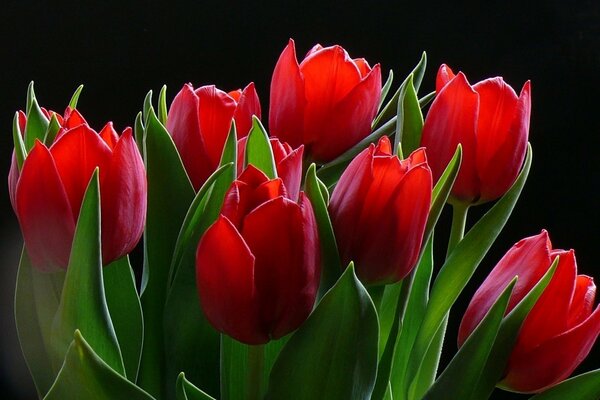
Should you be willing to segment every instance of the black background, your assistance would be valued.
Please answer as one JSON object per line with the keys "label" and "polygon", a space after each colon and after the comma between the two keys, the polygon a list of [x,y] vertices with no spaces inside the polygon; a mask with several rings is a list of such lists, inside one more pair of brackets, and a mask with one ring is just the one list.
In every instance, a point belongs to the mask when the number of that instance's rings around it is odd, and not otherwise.
{"label": "black background", "polygon": [[[213,83],[228,91],[255,81],[266,118],[270,77],[276,61],[290,36],[295,38],[299,56],[316,43],[343,45],[353,57],[365,56],[372,64],[380,62],[384,71],[393,69],[397,78],[395,85],[410,71],[425,49],[430,60],[422,91],[433,90],[436,67],[443,62],[466,73],[471,82],[501,74],[518,92],[525,81],[531,78],[533,105],[530,136],[535,154],[530,178],[512,217],[452,313],[444,361],[455,351],[456,325],[472,293],[501,255],[518,239],[548,228],[556,248],[576,248],[580,273],[600,276],[597,249],[599,161],[597,156],[600,130],[598,103],[600,63],[600,2],[552,0],[540,2],[475,1],[462,3],[444,2],[338,2],[334,5],[292,1],[275,3],[195,2],[106,2],[90,5],[53,2],[3,2],[1,14],[0,121],[0,167],[7,174],[12,146],[11,123],[15,110],[24,108],[27,83],[35,79],[38,101],[47,108],[62,112],[77,85],[86,84],[78,107],[91,125],[98,129],[111,119],[119,130],[132,124],[147,91],[169,85],[169,101],[186,81],[196,86]],[[3,334],[0,340],[1,381],[6,399],[34,399],[33,387],[19,349],[12,314],[12,300],[21,238],[9,202],[5,185],[0,185],[0,208],[2,225],[0,232],[0,321]],[[600,344],[596,346],[581,370],[600,367]],[[446,234],[448,219],[446,214],[438,238]],[[495,398],[521,398],[517,395],[496,393]]]}

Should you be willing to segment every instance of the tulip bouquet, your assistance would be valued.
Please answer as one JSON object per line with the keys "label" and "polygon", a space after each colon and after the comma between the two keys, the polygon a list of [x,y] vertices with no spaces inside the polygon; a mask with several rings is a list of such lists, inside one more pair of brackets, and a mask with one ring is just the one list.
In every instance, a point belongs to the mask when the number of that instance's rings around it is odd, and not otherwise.
{"label": "tulip bouquet", "polygon": [[[578,275],[574,251],[553,249],[547,231],[518,241],[494,267],[474,295],[460,324],[457,353],[442,370],[438,370],[450,310],[506,223],[528,177],[532,152],[527,143],[531,104],[529,81],[518,94],[500,78],[490,78],[471,86],[465,75],[443,64],[438,70],[435,93],[418,95],[426,65],[425,55],[392,95],[393,73],[382,85],[381,66],[351,58],[341,46],[314,46],[300,63],[291,39],[277,62],[272,76],[267,129],[263,125],[261,106],[254,84],[228,93],[211,86],[184,85],[167,108],[166,89],[160,91],[156,108],[150,91],[133,125],[118,135],[110,122],[97,133],[77,109],[80,86],[63,115],[41,107],[30,84],[25,111],[16,112],[13,127],[14,150],[9,177],[10,198],[25,240],[16,285],[15,312],[20,343],[40,399],[202,399],[479,400],[491,397],[496,387],[513,392],[534,393],[533,400],[600,399],[600,369],[568,378],[590,351],[600,332],[600,307],[595,306],[595,287],[591,277]],[[452,225],[445,259],[434,262],[434,229],[445,204],[452,206]],[[477,221],[466,222],[469,208],[488,202],[488,211]],[[128,257],[143,235],[143,266]]]}

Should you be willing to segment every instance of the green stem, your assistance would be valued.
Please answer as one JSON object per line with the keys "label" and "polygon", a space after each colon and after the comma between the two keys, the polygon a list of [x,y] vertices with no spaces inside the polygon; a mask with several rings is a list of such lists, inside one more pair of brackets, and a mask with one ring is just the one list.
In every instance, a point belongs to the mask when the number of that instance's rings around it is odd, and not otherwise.
{"label": "green stem", "polygon": [[247,386],[248,390],[247,400],[261,400],[264,394],[265,389],[263,382],[263,372],[265,361],[265,350],[264,345],[248,345],[248,363],[249,369]]}
{"label": "green stem", "polygon": [[455,203],[451,206],[453,207],[452,223],[446,256],[446,259],[450,255],[456,246],[461,241],[464,236],[465,229],[469,205],[465,203]]}

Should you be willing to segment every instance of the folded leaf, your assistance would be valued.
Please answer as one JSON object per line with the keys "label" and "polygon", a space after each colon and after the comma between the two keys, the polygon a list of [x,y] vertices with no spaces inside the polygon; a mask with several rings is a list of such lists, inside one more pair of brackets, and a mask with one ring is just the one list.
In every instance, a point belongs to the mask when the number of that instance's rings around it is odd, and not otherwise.
{"label": "folded leaf", "polygon": [[176,383],[176,400],[214,400],[214,398],[208,395],[199,389],[186,379],[183,372],[179,374]]}
{"label": "folded leaf", "polygon": [[540,394],[534,396],[529,400],[562,400],[566,399],[573,400],[595,400],[600,398],[600,369],[596,369],[579,375],[566,380]]}

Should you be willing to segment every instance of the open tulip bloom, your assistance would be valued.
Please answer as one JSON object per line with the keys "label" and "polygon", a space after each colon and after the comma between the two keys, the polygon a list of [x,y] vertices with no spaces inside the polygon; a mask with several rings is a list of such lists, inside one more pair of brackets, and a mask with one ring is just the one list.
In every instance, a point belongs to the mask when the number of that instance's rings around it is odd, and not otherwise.
{"label": "open tulip bloom", "polygon": [[[14,151],[8,176],[10,199],[25,240],[16,283],[15,312],[19,341],[40,399],[61,399],[386,400],[487,399],[502,391],[531,393],[534,400],[599,400],[600,369],[572,375],[592,349],[600,333],[600,307],[596,304],[593,277],[578,274],[574,251],[553,249],[546,231],[518,241],[494,267],[482,260],[507,222],[528,177],[532,152],[528,140],[531,99],[530,82],[525,83],[519,95],[499,76],[471,85],[464,74],[443,65],[438,70],[435,93],[419,94],[426,66],[426,54],[392,95],[392,76],[382,85],[380,64],[352,57],[340,46],[314,46],[300,62],[291,39],[275,64],[271,82],[268,124],[261,120],[261,102],[252,82],[243,89],[225,92],[212,85],[185,84],[168,107],[166,86],[160,92],[156,109],[150,91],[135,121],[119,135],[110,122],[97,133],[77,109],[80,86],[62,115],[41,107],[30,84],[25,110],[16,112],[13,125]],[[462,317],[455,356],[440,367],[444,336],[453,307],[478,267],[489,270]],[[447,203],[453,207],[452,222],[445,259],[434,258],[433,239],[438,219]],[[482,203],[492,203],[485,216],[467,224],[468,210]],[[143,245],[143,263],[128,255]]]}

